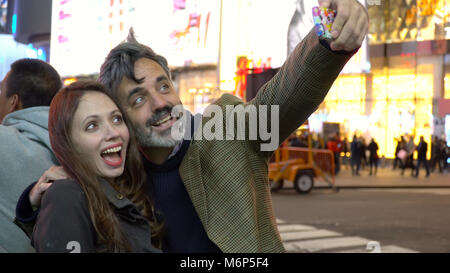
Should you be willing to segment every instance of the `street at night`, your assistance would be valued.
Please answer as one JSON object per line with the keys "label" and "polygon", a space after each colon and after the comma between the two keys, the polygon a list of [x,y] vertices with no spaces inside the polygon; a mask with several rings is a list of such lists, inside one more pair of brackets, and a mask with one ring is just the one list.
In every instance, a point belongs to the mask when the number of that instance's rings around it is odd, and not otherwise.
{"label": "street at night", "polygon": [[[433,173],[429,178],[421,177],[417,179],[407,176],[402,177],[390,170],[380,170],[379,177],[368,177],[366,173],[359,177],[353,177],[345,170],[337,180],[336,184],[344,185],[338,192],[324,188],[314,188],[309,194],[300,195],[292,188],[292,184],[285,183],[286,187],[278,192],[272,194],[275,213],[279,223],[279,230],[287,251],[292,252],[371,252],[366,249],[369,241],[378,241],[382,252],[450,252],[450,239],[448,235],[450,228],[450,215],[448,211],[450,204],[450,175]],[[349,182],[345,185],[345,180],[353,180],[353,187],[348,186]],[[378,179],[378,185],[374,183]]]}

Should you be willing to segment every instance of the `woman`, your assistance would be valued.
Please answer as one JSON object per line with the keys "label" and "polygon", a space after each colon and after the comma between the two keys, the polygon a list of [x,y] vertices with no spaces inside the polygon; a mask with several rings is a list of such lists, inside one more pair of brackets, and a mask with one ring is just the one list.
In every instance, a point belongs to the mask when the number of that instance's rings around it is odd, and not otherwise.
{"label": "woman", "polygon": [[38,252],[161,252],[153,246],[158,243],[162,227],[156,223],[152,210],[152,204],[146,193],[145,175],[135,141],[127,127],[119,108],[106,93],[103,86],[96,82],[88,81],[86,82],[76,82],[62,89],[52,100],[49,113],[49,137],[55,155],[68,175],[74,179],[58,181],[49,188],[42,198],[41,208],[32,237],[32,244]]}

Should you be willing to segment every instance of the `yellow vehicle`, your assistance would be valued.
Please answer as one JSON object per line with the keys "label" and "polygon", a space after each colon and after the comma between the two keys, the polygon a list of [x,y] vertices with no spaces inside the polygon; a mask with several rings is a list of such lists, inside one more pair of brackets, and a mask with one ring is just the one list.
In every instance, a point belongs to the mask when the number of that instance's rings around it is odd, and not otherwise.
{"label": "yellow vehicle", "polygon": [[301,127],[300,130],[308,132],[308,148],[292,147],[281,147],[276,150],[269,164],[269,179],[271,183],[271,190],[276,191],[281,189],[285,181],[292,182],[294,183],[294,187],[298,193],[303,194],[309,193],[314,186],[314,178],[320,178],[328,184],[335,190],[338,189],[334,186],[335,182],[335,165],[333,152],[326,149],[312,149],[311,138],[307,124]]}

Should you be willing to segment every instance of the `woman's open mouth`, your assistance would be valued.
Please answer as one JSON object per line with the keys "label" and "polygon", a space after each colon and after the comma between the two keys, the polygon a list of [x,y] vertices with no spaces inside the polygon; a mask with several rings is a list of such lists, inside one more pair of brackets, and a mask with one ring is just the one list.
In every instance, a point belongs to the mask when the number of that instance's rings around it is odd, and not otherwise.
{"label": "woman's open mouth", "polygon": [[104,162],[108,165],[112,167],[117,167],[121,166],[123,162],[122,149],[122,143],[118,143],[120,144],[115,144],[108,147],[101,152],[101,156]]}

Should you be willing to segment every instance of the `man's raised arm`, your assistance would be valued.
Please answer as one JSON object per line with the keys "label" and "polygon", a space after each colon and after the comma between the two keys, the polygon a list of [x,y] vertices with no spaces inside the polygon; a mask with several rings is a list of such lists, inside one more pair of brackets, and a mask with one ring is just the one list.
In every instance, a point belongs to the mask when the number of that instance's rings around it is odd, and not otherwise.
{"label": "man's raised arm", "polygon": [[[368,32],[368,15],[366,9],[356,0],[325,0],[319,2],[321,6],[334,9],[337,13],[331,32],[333,39],[330,43],[320,39],[313,29],[295,49],[274,77],[260,89],[256,97],[248,103],[256,106],[267,105],[269,109],[274,106],[279,106],[279,134],[277,147],[315,111],[323,101],[332,85],[344,66],[359,48]],[[271,127],[275,121],[271,120],[270,109],[268,111],[267,127]],[[255,141],[255,148],[264,151],[259,141]]]}

